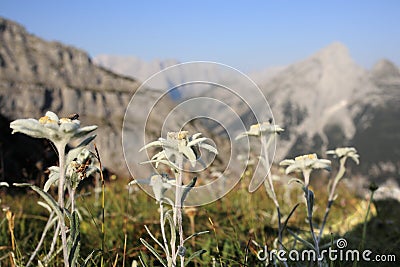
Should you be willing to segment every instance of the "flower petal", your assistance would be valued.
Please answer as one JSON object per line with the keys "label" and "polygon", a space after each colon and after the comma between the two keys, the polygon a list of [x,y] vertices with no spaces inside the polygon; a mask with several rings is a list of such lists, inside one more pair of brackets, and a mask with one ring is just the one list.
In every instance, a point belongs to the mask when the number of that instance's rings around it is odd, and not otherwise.
{"label": "flower petal", "polygon": [[196,139],[187,143],[187,146],[190,147],[195,145],[199,143],[207,140],[209,138],[204,137],[202,138]]}
{"label": "flower petal", "polygon": [[78,138],[84,136],[93,131],[97,129],[98,127],[97,125],[93,125],[91,126],[87,126],[77,129],[77,130],[73,136],[74,138]]}
{"label": "flower petal", "polygon": [[[72,122],[63,122],[65,123],[61,123],[59,127],[59,131],[66,133],[69,133],[74,132],[79,128],[79,124]],[[80,130],[87,128],[85,127]]]}
{"label": "flower petal", "polygon": [[37,138],[48,138],[48,133],[44,126],[41,124],[35,119],[18,119],[10,123],[10,127],[13,129],[12,133],[20,132],[21,133]]}
{"label": "flower petal", "polygon": [[202,133],[195,133],[197,134],[193,134],[191,137],[192,140],[194,140],[198,138],[198,137],[202,135]]}
{"label": "flower petal", "polygon": [[207,150],[210,152],[211,152],[217,155],[218,154],[218,150],[213,146],[205,143],[203,143],[199,145],[199,147]]}
{"label": "flower petal", "polygon": [[193,168],[195,166],[196,160],[196,156],[192,149],[190,147],[184,146],[179,146],[179,152],[183,153],[184,156],[188,158]]}
{"label": "flower petal", "polygon": [[53,121],[58,122],[59,120],[58,116],[53,112],[51,111],[47,111],[45,115],[46,116]]}
{"label": "flower petal", "polygon": [[287,166],[295,163],[295,160],[291,159],[284,159],[286,160],[282,160],[279,164],[281,166]]}

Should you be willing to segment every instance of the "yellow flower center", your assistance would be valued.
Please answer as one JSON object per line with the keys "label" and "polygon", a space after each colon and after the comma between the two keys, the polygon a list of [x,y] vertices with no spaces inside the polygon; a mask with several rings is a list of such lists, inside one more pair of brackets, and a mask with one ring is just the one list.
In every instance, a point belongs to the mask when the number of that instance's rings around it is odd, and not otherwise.
{"label": "yellow flower center", "polygon": [[296,157],[295,160],[296,161],[311,159],[312,160],[317,160],[317,156],[314,152],[313,154],[309,154]]}
{"label": "yellow flower center", "polygon": [[64,123],[68,123],[72,122],[71,119],[67,118],[62,118],[59,120],[60,124]]}
{"label": "yellow flower center", "polygon": [[57,123],[57,122],[51,119],[47,116],[44,116],[39,119],[39,123],[43,124],[52,123]]}

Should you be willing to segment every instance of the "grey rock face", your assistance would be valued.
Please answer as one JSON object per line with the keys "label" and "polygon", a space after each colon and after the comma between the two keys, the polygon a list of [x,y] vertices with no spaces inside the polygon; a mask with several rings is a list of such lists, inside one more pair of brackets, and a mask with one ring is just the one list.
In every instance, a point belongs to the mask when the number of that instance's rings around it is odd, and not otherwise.
{"label": "grey rock face", "polygon": [[[122,124],[126,108],[132,96],[140,85],[136,80],[118,75],[95,65],[86,53],[73,47],[67,46],[57,42],[47,42],[29,33],[21,26],[11,21],[0,18],[0,114],[10,120],[21,118],[40,118],[48,109],[62,116],[75,113],[79,113],[82,125],[98,124],[96,143],[102,156],[103,164],[113,171],[124,175],[128,174],[123,157],[121,141]],[[158,128],[162,123],[155,118],[150,118],[150,132],[154,134],[147,137],[154,140],[159,132]],[[144,102],[155,102],[155,96],[150,89],[141,92]],[[132,114],[130,120],[143,120],[146,114]],[[168,110],[171,106],[167,98],[161,105],[161,109]]]}

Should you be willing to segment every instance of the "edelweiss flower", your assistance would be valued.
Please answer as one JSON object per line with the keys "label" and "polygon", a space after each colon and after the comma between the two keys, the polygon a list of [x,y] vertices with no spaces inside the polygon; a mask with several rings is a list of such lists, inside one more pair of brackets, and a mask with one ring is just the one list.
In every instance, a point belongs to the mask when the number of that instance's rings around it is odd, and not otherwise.
{"label": "edelweiss flower", "polygon": [[294,159],[286,159],[280,162],[279,166],[288,166],[286,169],[285,173],[288,174],[295,171],[299,171],[303,172],[303,175],[305,179],[305,185],[308,186],[309,182],[309,175],[312,169],[323,169],[330,170],[331,162],[330,160],[322,159],[318,159],[317,155],[314,153],[315,154],[310,154],[299,156]]}
{"label": "edelweiss flower", "polygon": [[181,131],[179,132],[169,132],[167,135],[167,139],[160,138],[156,141],[149,143],[139,150],[139,152],[150,147],[161,147],[164,149],[162,151],[153,156],[151,160],[144,163],[155,162],[157,167],[158,163],[163,163],[168,165],[173,168],[177,168],[177,162],[169,162],[172,160],[176,160],[182,155],[188,159],[193,167],[195,166],[196,160],[200,158],[200,152],[199,148],[205,149],[215,154],[219,154],[216,148],[206,143],[202,143],[209,138],[201,137],[203,138],[198,138],[202,133],[197,133],[191,136],[189,136],[187,131]]}
{"label": "edelweiss flower", "polygon": [[265,122],[253,125],[251,125],[249,131],[247,131],[238,135],[235,139],[237,140],[246,136],[259,136],[267,134],[279,134],[285,130],[278,125],[272,124],[272,120],[268,121],[270,122]]}
{"label": "edelweiss flower", "polygon": [[326,152],[326,154],[331,155],[332,155],[335,157],[342,158],[347,157],[345,158],[350,158],[357,164],[359,164],[359,155],[357,154],[357,150],[353,147],[344,147],[342,148],[337,148],[334,150],[330,150]]}
{"label": "edelweiss flower", "polygon": [[71,139],[82,137],[98,128],[96,126],[88,126],[80,128],[80,120],[72,120],[68,118],[63,118],[59,119],[55,113],[48,111],[45,115],[38,120],[30,118],[31,119],[19,119],[11,122],[10,126],[13,130],[12,134],[18,132],[37,138],[45,138],[51,141],[55,144],[60,144],[58,143],[67,144]]}

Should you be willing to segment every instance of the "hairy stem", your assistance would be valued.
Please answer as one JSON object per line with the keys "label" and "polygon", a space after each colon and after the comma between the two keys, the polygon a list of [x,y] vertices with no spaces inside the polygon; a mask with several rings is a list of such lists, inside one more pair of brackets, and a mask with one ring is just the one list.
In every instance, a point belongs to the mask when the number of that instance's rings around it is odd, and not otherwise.
{"label": "hairy stem", "polygon": [[360,246],[360,251],[362,251],[364,250],[365,238],[366,238],[367,222],[369,215],[371,207],[371,203],[373,202],[373,198],[374,194],[375,191],[371,191],[371,195],[369,200],[366,215],[363,224],[362,238]]}
{"label": "hairy stem", "polygon": [[170,257],[169,249],[165,232],[165,226],[164,213],[164,209],[162,199],[159,204],[160,208],[160,224],[161,230],[164,246],[166,250],[167,258],[171,258]]}
{"label": "hairy stem", "polygon": [[[176,184],[175,206],[175,224],[178,228],[179,234],[179,247],[183,247],[184,240],[183,236],[182,215],[182,205],[183,207],[182,198],[182,193],[183,171],[182,169],[183,165],[183,157],[184,156],[180,155],[177,160],[178,170],[178,174]],[[180,255],[181,267],[184,267],[184,256]],[[179,249],[178,248],[177,253],[179,253]],[[176,260],[176,255],[175,258]]]}
{"label": "hairy stem", "polygon": [[[313,214],[311,203],[310,194],[310,190],[308,189],[309,185],[309,181],[311,170],[303,170],[303,174],[305,182],[305,190],[306,194],[305,194],[307,205],[307,218],[309,222],[310,231],[314,244],[315,250],[317,255],[317,259],[319,259],[320,255],[319,243],[314,231],[314,228],[312,220],[312,212]],[[322,266],[322,262],[318,261],[318,266]]]}
{"label": "hairy stem", "polygon": [[57,147],[59,158],[59,167],[60,171],[59,175],[58,192],[58,203],[60,207],[62,215],[59,219],[59,220],[61,235],[63,250],[64,265],[65,267],[69,267],[68,254],[67,241],[66,232],[66,228],[64,214],[64,209],[65,205],[64,198],[65,174],[66,173],[65,158],[65,149],[66,145],[65,143],[61,143],[57,145]]}
{"label": "hairy stem", "polygon": [[[272,194],[272,196],[271,197],[276,207],[278,218],[278,237],[279,249],[283,251],[283,240],[282,236],[283,232],[281,221],[282,214],[281,213],[279,203],[276,196],[272,179],[271,171],[269,166],[270,166],[269,158],[268,153],[268,148],[270,144],[271,144],[275,134],[271,134],[267,142],[266,138],[268,138],[264,135],[261,136],[261,143],[264,156],[264,158],[266,165],[267,179],[264,180],[264,187],[265,185],[267,192],[269,189]],[[286,262],[283,262],[284,266],[288,266]]]}
{"label": "hairy stem", "polygon": [[332,185],[329,189],[329,193],[328,202],[325,212],[322,224],[320,229],[318,238],[318,242],[320,242],[322,237],[323,233],[326,223],[332,204],[333,206],[334,198],[334,194],[336,190],[337,185],[343,176],[345,172],[345,165],[346,157],[344,157],[340,159],[340,166],[339,170],[332,183]]}

